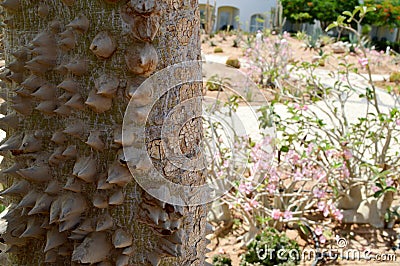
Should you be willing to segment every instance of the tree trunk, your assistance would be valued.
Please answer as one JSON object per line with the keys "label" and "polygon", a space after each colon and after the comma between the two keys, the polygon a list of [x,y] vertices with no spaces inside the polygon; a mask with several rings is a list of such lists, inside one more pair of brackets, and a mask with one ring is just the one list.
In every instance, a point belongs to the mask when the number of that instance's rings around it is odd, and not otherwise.
{"label": "tree trunk", "polygon": [[[192,206],[174,206],[155,199],[142,189],[132,176],[123,153],[122,126],[124,112],[137,87],[149,76],[166,67],[184,61],[200,59],[198,0],[133,0],[129,1],[107,0],[90,1],[76,0],[53,0],[43,1],[21,0],[5,0],[2,5],[6,11],[5,46],[7,70],[0,76],[7,82],[8,113],[0,122],[8,136],[0,147],[0,151],[4,158],[2,165],[2,181],[8,187],[1,194],[11,206],[6,216],[8,227],[2,237],[9,246],[10,265],[77,265],[83,263],[98,263],[104,265],[204,265],[206,205]],[[160,129],[167,114],[184,99],[200,95],[201,84],[191,84],[182,89],[183,85],[171,89],[153,106],[151,115],[146,122],[146,142],[149,147],[161,139]],[[178,170],[166,171],[167,161],[163,156],[154,156],[153,163],[169,180],[188,185],[204,183],[203,171]],[[193,153],[202,135],[201,121],[197,119],[187,130],[193,137],[180,146],[183,154]],[[158,145],[159,153],[163,154],[162,147]]]}

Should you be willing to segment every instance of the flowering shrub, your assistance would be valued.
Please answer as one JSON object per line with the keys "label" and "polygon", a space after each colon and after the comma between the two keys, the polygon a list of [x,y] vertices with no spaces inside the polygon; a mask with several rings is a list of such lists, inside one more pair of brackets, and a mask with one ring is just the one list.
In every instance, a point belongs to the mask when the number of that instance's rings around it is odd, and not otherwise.
{"label": "flowering shrub", "polygon": [[263,37],[261,41],[257,41],[250,43],[245,51],[245,57],[249,66],[248,73],[253,79],[261,85],[265,84],[270,86],[274,84],[275,79],[278,77],[283,78],[288,75],[288,71],[287,67],[290,62],[292,56],[290,47],[288,43],[289,34],[285,32],[283,35],[277,36],[272,36]]}
{"label": "flowering shrub", "polygon": [[[255,141],[248,137],[237,137],[235,149],[225,149],[218,155],[221,159],[217,177],[229,178],[238,174],[237,168],[225,163],[225,159],[236,153],[247,159],[247,163],[240,173],[240,180],[234,182],[234,188],[221,199],[235,212],[239,212],[248,228],[247,233],[243,238],[247,243],[259,232],[271,226],[280,229],[289,223],[307,233],[311,228],[314,240],[322,244],[334,239],[329,225],[340,223],[367,223],[377,227],[383,227],[397,189],[400,163],[400,124],[399,95],[391,89],[378,95],[378,89],[374,86],[370,67],[374,54],[363,46],[360,34],[348,25],[358,16],[357,23],[361,23],[362,19],[369,10],[359,6],[353,13],[345,12],[347,17],[342,16],[329,27],[342,27],[354,33],[357,38],[360,52],[359,67],[349,64],[344,56],[336,69],[328,74],[316,71],[317,64],[304,63],[294,64],[290,71],[299,78],[304,80],[305,87],[301,95],[289,93],[296,90],[280,90],[288,100],[283,105],[276,102],[260,108],[260,124],[262,128],[275,123],[277,134],[276,140],[266,133],[261,140]],[[265,40],[248,51],[253,71],[258,70],[257,74],[274,73],[268,80],[277,80],[276,84],[288,74],[287,64],[282,57],[286,48],[282,36],[273,41],[276,52],[275,61],[270,57],[263,57],[263,50],[271,43],[271,39]],[[349,109],[349,101],[363,99],[357,110]],[[367,74],[359,74],[358,67],[363,68]],[[229,106],[238,106],[234,100]],[[275,109],[280,109],[279,116]]]}

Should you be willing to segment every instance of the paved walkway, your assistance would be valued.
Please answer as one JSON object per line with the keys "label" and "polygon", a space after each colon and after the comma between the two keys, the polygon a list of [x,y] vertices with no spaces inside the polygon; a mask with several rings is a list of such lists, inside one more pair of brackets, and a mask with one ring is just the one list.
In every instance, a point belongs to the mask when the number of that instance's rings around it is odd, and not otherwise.
{"label": "paved walkway", "polygon": [[[344,107],[344,112],[349,122],[357,122],[359,117],[364,117],[367,111],[371,112],[373,107],[369,104],[369,109],[365,98],[360,98],[359,94],[365,92],[365,88],[369,86],[366,77],[351,73],[349,80],[355,90],[346,94],[344,93],[337,97],[348,98]],[[209,54],[211,55],[203,55],[203,60],[205,60],[205,64],[203,64],[203,69],[205,68],[207,73],[202,73],[206,80],[212,74],[224,75],[234,80],[232,83],[236,85],[235,90],[241,91],[240,86],[243,86],[245,80],[238,71],[232,68],[225,66],[227,56]],[[238,107],[238,113],[249,132],[257,131],[257,126],[254,122],[255,111],[261,106],[266,104],[261,102],[251,102],[252,107],[242,106]],[[310,110],[314,111],[318,117],[322,119],[330,126],[337,126],[337,121],[331,121],[325,112],[329,112],[333,105],[332,100],[324,102],[320,101],[313,105],[309,106]],[[377,89],[376,93],[379,105],[381,111],[386,111],[391,107],[398,105],[390,95],[383,90]],[[330,87],[334,86],[336,80],[329,75],[330,71],[317,69],[314,73],[324,86]],[[275,104],[275,110],[283,119],[289,116],[283,104]],[[373,81],[381,81],[388,78],[388,75],[372,75]],[[255,91],[259,89],[255,86],[251,86]],[[238,76],[243,82],[237,82]]]}

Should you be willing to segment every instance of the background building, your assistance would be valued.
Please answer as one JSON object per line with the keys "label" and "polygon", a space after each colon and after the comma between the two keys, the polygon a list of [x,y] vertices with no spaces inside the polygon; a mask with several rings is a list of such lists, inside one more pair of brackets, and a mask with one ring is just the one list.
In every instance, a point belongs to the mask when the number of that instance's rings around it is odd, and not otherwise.
{"label": "background building", "polygon": [[[259,29],[262,29],[266,27],[270,27],[271,12],[276,6],[276,0],[217,0],[214,10],[215,21],[213,27],[213,31],[224,30],[228,28],[233,29],[237,29],[239,28],[245,31],[255,32]],[[207,0],[199,0],[201,17],[205,17],[206,9]],[[214,5],[214,0],[208,0],[210,5]]]}

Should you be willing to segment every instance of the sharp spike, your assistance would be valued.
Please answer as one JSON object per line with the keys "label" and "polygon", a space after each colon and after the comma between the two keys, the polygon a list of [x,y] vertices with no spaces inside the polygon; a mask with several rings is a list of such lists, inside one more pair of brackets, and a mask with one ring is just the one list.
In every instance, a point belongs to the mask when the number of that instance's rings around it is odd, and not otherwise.
{"label": "sharp spike", "polygon": [[12,136],[4,142],[2,143],[4,144],[0,145],[0,152],[13,150],[17,150],[21,145],[22,141],[22,135],[14,135]]}
{"label": "sharp spike", "polygon": [[5,129],[9,127],[14,129],[18,128],[19,124],[19,119],[17,114],[16,113],[12,113],[10,114],[5,116],[1,118],[0,119],[0,124],[3,129]]}
{"label": "sharp spike", "polygon": [[67,140],[67,139],[63,133],[64,132],[58,131],[56,131],[53,135],[51,139],[51,141],[52,141],[57,144],[61,145],[65,143]]}
{"label": "sharp spike", "polygon": [[61,116],[67,116],[71,114],[72,113],[72,109],[65,105],[66,104],[61,104],[55,111],[54,109],[54,113],[55,113]]}
{"label": "sharp spike", "polygon": [[20,162],[17,162],[15,163],[10,167],[1,171],[0,173],[3,174],[8,174],[12,175],[16,177],[20,177],[17,173],[18,170],[24,168],[22,167],[26,167]]}
{"label": "sharp spike", "polygon": [[112,237],[112,241],[115,248],[124,248],[132,245],[133,238],[132,238],[131,234],[130,234],[122,229],[117,229],[114,233]]}
{"label": "sharp spike", "polygon": [[55,111],[57,107],[57,103],[55,101],[51,100],[49,101],[44,101],[39,103],[35,109],[45,114],[50,115],[54,114],[54,110]]}
{"label": "sharp spike", "polygon": [[94,111],[97,113],[102,113],[112,108],[112,99],[107,97],[102,96],[97,94],[95,90],[92,90],[89,94],[89,95],[85,103],[87,105]]}
{"label": "sharp spike", "polygon": [[79,120],[74,123],[69,125],[63,132],[74,137],[76,137],[82,139],[85,131],[85,127],[83,121]]}
{"label": "sharp spike", "polygon": [[75,48],[76,44],[76,41],[74,33],[71,29],[68,29],[61,33],[60,32],[61,41],[60,39],[60,44],[61,48],[67,51],[68,51]]}
{"label": "sharp spike", "polygon": [[55,35],[50,32],[44,31],[36,35],[36,37],[32,40],[32,44],[37,47],[39,46],[43,46],[48,47],[51,49],[55,47],[56,43]]}
{"label": "sharp spike", "polygon": [[128,266],[129,264],[129,256],[124,255],[120,255],[117,257],[116,264],[114,265],[119,266]]}
{"label": "sharp spike", "polygon": [[84,108],[84,104],[83,99],[79,93],[77,93],[73,95],[65,104],[67,106],[77,110],[83,110]]}
{"label": "sharp spike", "polygon": [[42,228],[41,227],[42,222],[38,219],[40,218],[33,217],[35,218],[28,219],[26,230],[21,234],[20,238],[24,237],[25,238],[36,238],[40,239],[44,235],[46,231]]}
{"label": "sharp spike", "polygon": [[97,208],[103,209],[108,208],[108,200],[106,196],[98,194],[96,194],[93,199],[93,206]]}
{"label": "sharp spike", "polygon": [[64,185],[63,189],[78,193],[80,193],[82,190],[83,183],[78,179],[73,177],[68,177],[65,186]]}
{"label": "sharp spike", "polygon": [[102,74],[99,78],[95,80],[95,86],[97,90],[97,94],[99,94],[103,96],[111,98],[114,97],[117,91],[119,84],[119,79],[116,77],[112,75],[106,74]]}
{"label": "sharp spike", "polygon": [[104,142],[102,141],[100,137],[101,133],[100,131],[94,131],[90,132],[88,139],[85,143],[87,144],[94,149],[100,151],[104,150],[105,146]]}
{"label": "sharp spike", "polygon": [[63,66],[69,71],[74,74],[78,76],[81,76],[85,74],[88,70],[88,64],[86,60],[84,59],[80,59],[72,61],[71,62]]}
{"label": "sharp spike", "polygon": [[110,33],[106,32],[107,31],[102,31],[97,34],[93,40],[90,46],[90,50],[98,57],[104,59],[111,57],[116,50],[117,49],[117,45]]}
{"label": "sharp spike", "polygon": [[40,196],[40,195],[37,191],[33,190],[31,190],[26,196],[22,198],[22,199],[19,203],[16,208],[31,208],[35,206],[36,202]]}
{"label": "sharp spike", "polygon": [[87,203],[85,199],[81,194],[72,193],[67,195],[62,199],[62,201],[60,219],[60,221],[65,221],[71,216],[79,215],[81,214],[88,208]]}
{"label": "sharp spike", "polygon": [[47,100],[54,99],[56,95],[56,89],[54,85],[47,83],[43,85],[37,90],[33,93],[31,95],[41,100]]}
{"label": "sharp spike", "polygon": [[51,195],[56,195],[60,193],[61,191],[61,187],[57,180],[54,180],[50,181],[46,188],[44,192]]}
{"label": "sharp spike", "polygon": [[26,134],[23,139],[22,142],[21,147],[20,145],[19,150],[23,151],[25,153],[32,153],[40,151],[42,148],[42,141],[34,136],[33,134]]}
{"label": "sharp spike", "polygon": [[93,232],[95,231],[94,224],[94,220],[90,218],[88,218],[82,222],[78,229],[83,232],[84,232],[88,233]]}
{"label": "sharp spike", "polygon": [[107,214],[99,218],[96,227],[96,231],[98,232],[107,230],[113,227],[114,223],[112,217],[109,215]]}
{"label": "sharp spike", "polygon": [[77,261],[81,263],[97,263],[102,261],[107,258],[108,254],[111,252],[112,248],[111,244],[108,239],[107,233],[103,232],[94,232],[85,237],[84,241],[78,246],[74,250],[72,256],[72,261]]}
{"label": "sharp spike", "polygon": [[113,188],[113,185],[109,183],[106,182],[107,176],[106,174],[102,174],[101,176],[100,174],[97,184],[97,189],[102,190],[107,190]]}
{"label": "sharp spike", "polygon": [[31,181],[38,182],[46,182],[52,180],[53,176],[52,178],[51,172],[49,167],[45,165],[36,165],[38,166],[34,166],[27,168],[18,170],[17,173],[24,178]]}
{"label": "sharp spike", "polygon": [[21,86],[31,91],[33,91],[37,89],[43,85],[47,82],[40,77],[35,75],[31,75],[21,83]]}
{"label": "sharp spike", "polygon": [[76,158],[77,156],[77,150],[75,145],[72,145],[68,146],[62,154],[62,156],[66,157],[67,158]]}
{"label": "sharp spike", "polygon": [[11,53],[14,57],[22,61],[26,61],[27,59],[28,53],[28,49],[24,47],[21,48]]}
{"label": "sharp spike", "polygon": [[62,221],[61,222],[59,226],[59,232],[63,232],[69,230],[73,228],[80,223],[81,218],[80,216],[82,215],[78,214],[73,215],[69,216]]}
{"label": "sharp spike", "polygon": [[68,24],[67,27],[70,27],[74,29],[75,30],[80,33],[84,33],[88,30],[89,26],[89,21],[85,15],[81,14]]}
{"label": "sharp spike", "polygon": [[115,163],[109,168],[108,173],[108,177],[106,181],[111,184],[117,184],[118,186],[122,186],[122,187],[129,183],[133,178],[128,168],[125,167],[118,163]]}
{"label": "sharp spike", "polygon": [[49,213],[50,207],[54,199],[53,197],[47,194],[43,194],[36,202],[35,206],[33,208],[28,214],[28,215],[32,215],[42,213],[46,214]]}
{"label": "sharp spike", "polygon": [[61,204],[62,202],[60,197],[53,201],[50,208],[49,219],[49,223],[50,225],[54,223],[59,221],[59,216],[61,212]]}
{"label": "sharp spike", "polygon": [[134,107],[141,107],[145,106],[149,104],[153,101],[153,91],[151,87],[150,86],[146,86],[145,88],[138,90],[137,91],[137,86],[130,86],[129,93],[129,94],[131,97],[131,101]]}
{"label": "sharp spike", "polygon": [[79,91],[79,83],[74,80],[74,79],[69,77],[64,80],[59,84],[58,83],[57,87],[65,90],[72,93],[75,93]]}
{"label": "sharp spike", "polygon": [[133,246],[128,246],[130,247],[126,247],[122,252],[122,254],[130,256],[128,255],[130,255],[134,254],[135,250]]}
{"label": "sharp spike", "polygon": [[123,189],[119,189],[113,193],[110,197],[109,200],[109,204],[112,205],[119,205],[123,204],[124,200],[124,194],[122,190]]}
{"label": "sharp spike", "polygon": [[51,230],[47,231],[47,238],[46,245],[44,249],[44,252],[46,252],[57,247],[62,245],[63,244],[67,241],[67,238],[65,233],[60,233],[57,228],[53,227]]}
{"label": "sharp spike", "polygon": [[78,177],[84,181],[88,183],[94,182],[96,177],[97,170],[96,167],[97,165],[96,160],[90,157],[82,157],[77,159],[77,161],[74,166],[73,171],[73,175],[77,176]]}

